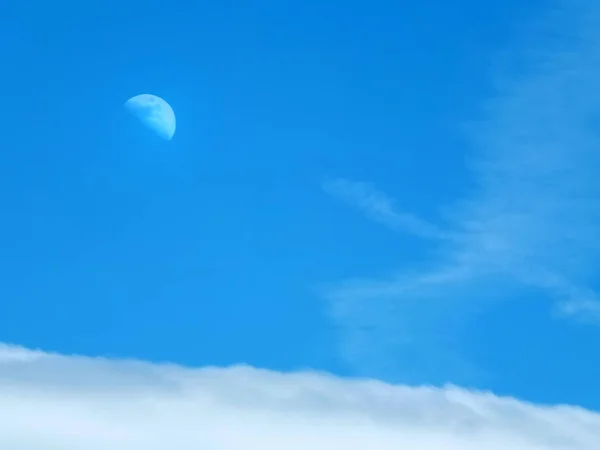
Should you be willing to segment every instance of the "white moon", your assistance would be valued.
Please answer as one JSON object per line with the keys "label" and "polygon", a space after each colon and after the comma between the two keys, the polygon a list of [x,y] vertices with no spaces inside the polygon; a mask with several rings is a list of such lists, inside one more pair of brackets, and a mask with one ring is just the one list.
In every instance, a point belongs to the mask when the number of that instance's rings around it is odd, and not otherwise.
{"label": "white moon", "polygon": [[164,100],[157,96],[149,94],[141,94],[131,98],[125,102],[125,106],[129,112],[133,114],[143,123],[161,137],[167,140],[171,140],[175,132],[176,126],[176,120],[174,112],[170,105]]}

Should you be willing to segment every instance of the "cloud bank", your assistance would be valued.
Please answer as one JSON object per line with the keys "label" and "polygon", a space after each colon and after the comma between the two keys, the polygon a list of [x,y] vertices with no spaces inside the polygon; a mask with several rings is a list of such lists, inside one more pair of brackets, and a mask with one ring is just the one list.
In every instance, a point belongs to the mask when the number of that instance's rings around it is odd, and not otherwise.
{"label": "cloud bank", "polygon": [[198,450],[360,449],[467,450],[543,450],[594,450],[600,448],[600,414],[571,406],[540,406],[486,393],[472,392],[454,387],[439,388],[395,386],[375,381],[356,381],[310,372],[284,374],[245,366],[194,369],[177,366],[33,352],[22,348],[0,345],[0,448],[15,450],[163,450],[167,448]]}
{"label": "cloud bank", "polygon": [[485,102],[482,117],[468,125],[469,161],[475,186],[470,195],[443,209],[440,215],[446,231],[395,208],[393,201],[370,185],[343,179],[328,181],[323,187],[327,192],[355,205],[370,216],[398,231],[411,233],[420,238],[430,239],[436,247],[435,259],[418,271],[378,280],[354,280],[338,284],[326,292],[333,316],[344,332],[344,352],[356,365],[363,365],[366,349],[378,348],[386,357],[406,349],[406,344],[416,343],[423,348],[450,349],[451,328],[459,326],[466,313],[494,301],[513,297],[518,291],[537,292],[555,303],[553,314],[600,325],[600,305],[594,284],[600,259],[600,177],[600,37],[600,7],[596,1],[571,1],[548,14],[507,59],[514,67],[496,75],[497,94]]}

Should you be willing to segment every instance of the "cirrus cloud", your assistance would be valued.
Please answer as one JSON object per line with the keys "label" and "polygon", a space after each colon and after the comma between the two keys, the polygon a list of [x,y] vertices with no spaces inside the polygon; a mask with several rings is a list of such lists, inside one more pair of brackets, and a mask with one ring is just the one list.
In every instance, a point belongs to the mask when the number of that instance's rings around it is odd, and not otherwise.
{"label": "cirrus cloud", "polygon": [[[468,128],[470,166],[475,189],[443,210],[444,229],[397,208],[392,199],[369,184],[345,179],[328,180],[322,187],[326,192],[353,204],[371,217],[398,231],[431,240],[436,251],[426,267],[416,271],[374,280],[352,280],[334,284],[324,292],[333,318],[342,331],[343,354],[351,363],[369,373],[381,373],[377,364],[416,348],[430,367],[416,363],[417,378],[443,376],[445,380],[454,379],[466,364],[458,354],[453,328],[462,325],[472,311],[484,308],[492,302],[515,297],[519,292],[533,293],[548,299],[554,314],[581,322],[600,324],[600,301],[596,268],[600,262],[600,182],[596,173],[600,163],[598,121],[600,106],[600,10],[598,3],[590,0],[566,1],[538,22],[539,27],[512,54],[516,69],[497,74],[496,94],[484,101],[485,110]],[[382,356],[371,362],[375,348]]]}

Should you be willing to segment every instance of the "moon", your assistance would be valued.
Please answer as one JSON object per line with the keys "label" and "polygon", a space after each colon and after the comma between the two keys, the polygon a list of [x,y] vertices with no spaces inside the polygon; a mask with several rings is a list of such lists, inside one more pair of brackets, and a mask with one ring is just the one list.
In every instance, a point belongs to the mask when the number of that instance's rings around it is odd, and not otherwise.
{"label": "moon", "polygon": [[163,99],[157,96],[150,94],[141,94],[130,98],[125,102],[124,107],[145,125],[152,130],[162,138],[167,140],[171,140],[175,132],[176,126],[176,120],[174,112],[170,105]]}

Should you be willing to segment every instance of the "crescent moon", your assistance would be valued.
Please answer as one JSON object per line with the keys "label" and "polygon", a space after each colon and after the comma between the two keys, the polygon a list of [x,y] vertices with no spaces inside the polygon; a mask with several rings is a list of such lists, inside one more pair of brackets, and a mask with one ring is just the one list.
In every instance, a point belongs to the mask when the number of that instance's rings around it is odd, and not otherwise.
{"label": "crescent moon", "polygon": [[163,99],[157,96],[150,94],[141,94],[131,98],[125,102],[124,107],[145,125],[165,140],[171,140],[175,132],[176,126],[176,120],[174,112],[170,105]]}

